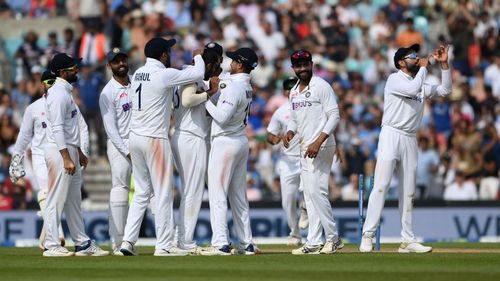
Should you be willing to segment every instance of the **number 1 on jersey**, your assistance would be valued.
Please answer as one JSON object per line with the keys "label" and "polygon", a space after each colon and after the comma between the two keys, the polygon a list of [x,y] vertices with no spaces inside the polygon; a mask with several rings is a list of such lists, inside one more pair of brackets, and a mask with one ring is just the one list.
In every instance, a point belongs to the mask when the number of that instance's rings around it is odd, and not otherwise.
{"label": "number 1 on jersey", "polygon": [[140,83],[135,92],[136,93],[138,94],[138,109],[140,112],[141,108],[141,97],[142,83]]}

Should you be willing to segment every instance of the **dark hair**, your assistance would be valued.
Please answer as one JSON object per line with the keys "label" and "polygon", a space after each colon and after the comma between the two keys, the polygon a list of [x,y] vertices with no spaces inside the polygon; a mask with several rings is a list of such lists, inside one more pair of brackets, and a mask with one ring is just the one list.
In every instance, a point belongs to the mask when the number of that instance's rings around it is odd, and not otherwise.
{"label": "dark hair", "polygon": [[205,50],[202,55],[203,61],[204,59],[205,64],[213,63],[217,63],[219,60],[219,58],[218,54],[214,51],[205,49]]}

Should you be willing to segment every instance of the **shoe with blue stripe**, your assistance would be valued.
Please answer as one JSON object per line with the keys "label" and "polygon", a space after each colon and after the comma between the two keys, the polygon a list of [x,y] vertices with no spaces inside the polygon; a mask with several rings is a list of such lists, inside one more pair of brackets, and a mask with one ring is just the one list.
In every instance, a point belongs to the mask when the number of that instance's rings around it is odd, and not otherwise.
{"label": "shoe with blue stripe", "polygon": [[237,249],[233,250],[233,254],[238,255],[252,255],[259,254],[260,252],[260,250],[256,245],[252,244],[248,244],[248,246],[240,245]]}
{"label": "shoe with blue stripe", "polygon": [[106,251],[102,249],[92,240],[88,240],[84,245],[79,246],[75,246],[75,256],[105,256],[109,255],[109,251]]}
{"label": "shoe with blue stripe", "polygon": [[322,250],[322,245],[316,245],[318,246],[310,245],[305,245],[297,249],[292,250],[292,254],[295,255],[307,255],[311,254],[315,255],[316,254],[320,254],[321,248]]}

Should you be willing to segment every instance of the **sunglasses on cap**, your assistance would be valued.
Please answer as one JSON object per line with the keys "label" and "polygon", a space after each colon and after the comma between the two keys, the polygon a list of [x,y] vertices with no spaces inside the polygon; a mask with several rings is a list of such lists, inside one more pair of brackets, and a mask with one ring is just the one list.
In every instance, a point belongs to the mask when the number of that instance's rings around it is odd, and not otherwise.
{"label": "sunglasses on cap", "polygon": [[73,66],[59,70],[62,71],[62,70],[69,71],[75,71],[79,68],[78,67],[77,65],[73,65]]}
{"label": "sunglasses on cap", "polygon": [[46,86],[50,87],[55,83],[55,79],[54,79],[50,78],[52,79],[47,79],[42,81]]}
{"label": "sunglasses on cap", "polygon": [[409,59],[415,59],[419,58],[418,54],[416,53],[412,53],[402,58],[402,60]]}
{"label": "sunglasses on cap", "polygon": [[291,56],[291,58],[295,60],[302,59],[308,59],[312,56],[311,55],[310,53],[306,51],[305,51],[302,50],[294,52]]}

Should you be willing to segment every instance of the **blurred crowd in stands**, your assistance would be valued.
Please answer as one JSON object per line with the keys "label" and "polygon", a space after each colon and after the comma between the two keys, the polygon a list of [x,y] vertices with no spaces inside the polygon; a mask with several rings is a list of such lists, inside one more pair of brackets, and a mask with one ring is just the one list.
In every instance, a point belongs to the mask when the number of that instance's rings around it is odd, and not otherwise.
{"label": "blurred crowd in stands", "polygon": [[[273,113],[286,99],[282,95],[282,80],[293,75],[289,60],[291,51],[304,48],[312,51],[316,74],[329,81],[335,91],[341,113],[341,122],[335,134],[343,161],[336,161],[332,167],[330,196],[332,200],[357,200],[358,174],[372,175],[377,153],[377,144],[383,110],[383,97],[385,81],[388,75],[396,70],[391,62],[397,47],[419,43],[422,47],[421,55],[429,54],[440,45],[450,45],[453,82],[453,91],[449,97],[428,101],[421,127],[418,132],[419,154],[417,182],[417,199],[471,200],[499,200],[500,133],[500,2],[493,0],[368,0],[360,1],[332,0],[110,0],[0,0],[0,18],[22,21],[29,18],[39,19],[41,24],[59,16],[68,19],[68,29],[41,35],[36,29],[23,32],[22,37],[10,38],[0,37],[0,60],[12,66],[10,73],[0,75],[0,209],[25,208],[32,197],[29,180],[22,183],[26,188],[12,184],[8,178],[9,148],[15,141],[24,110],[35,94],[43,89],[38,81],[49,59],[57,52],[64,52],[84,58],[74,95],[91,130],[93,165],[105,163],[106,139],[99,111],[98,97],[110,74],[105,65],[105,53],[113,47],[121,47],[128,51],[131,73],[144,62],[143,47],[154,36],[175,37],[178,41],[172,52],[173,68],[191,63],[191,51],[213,41],[220,43],[226,51],[242,47],[253,47],[259,54],[259,66],[251,73],[255,94],[249,119],[248,134],[251,145],[248,165],[247,192],[250,201],[280,200],[280,186],[276,166],[279,157],[278,148],[266,144],[266,127]],[[439,66],[432,66],[426,81],[438,83],[440,78]],[[397,177],[393,178],[387,198],[397,199]],[[222,66],[227,71],[231,59],[225,58]]]}

